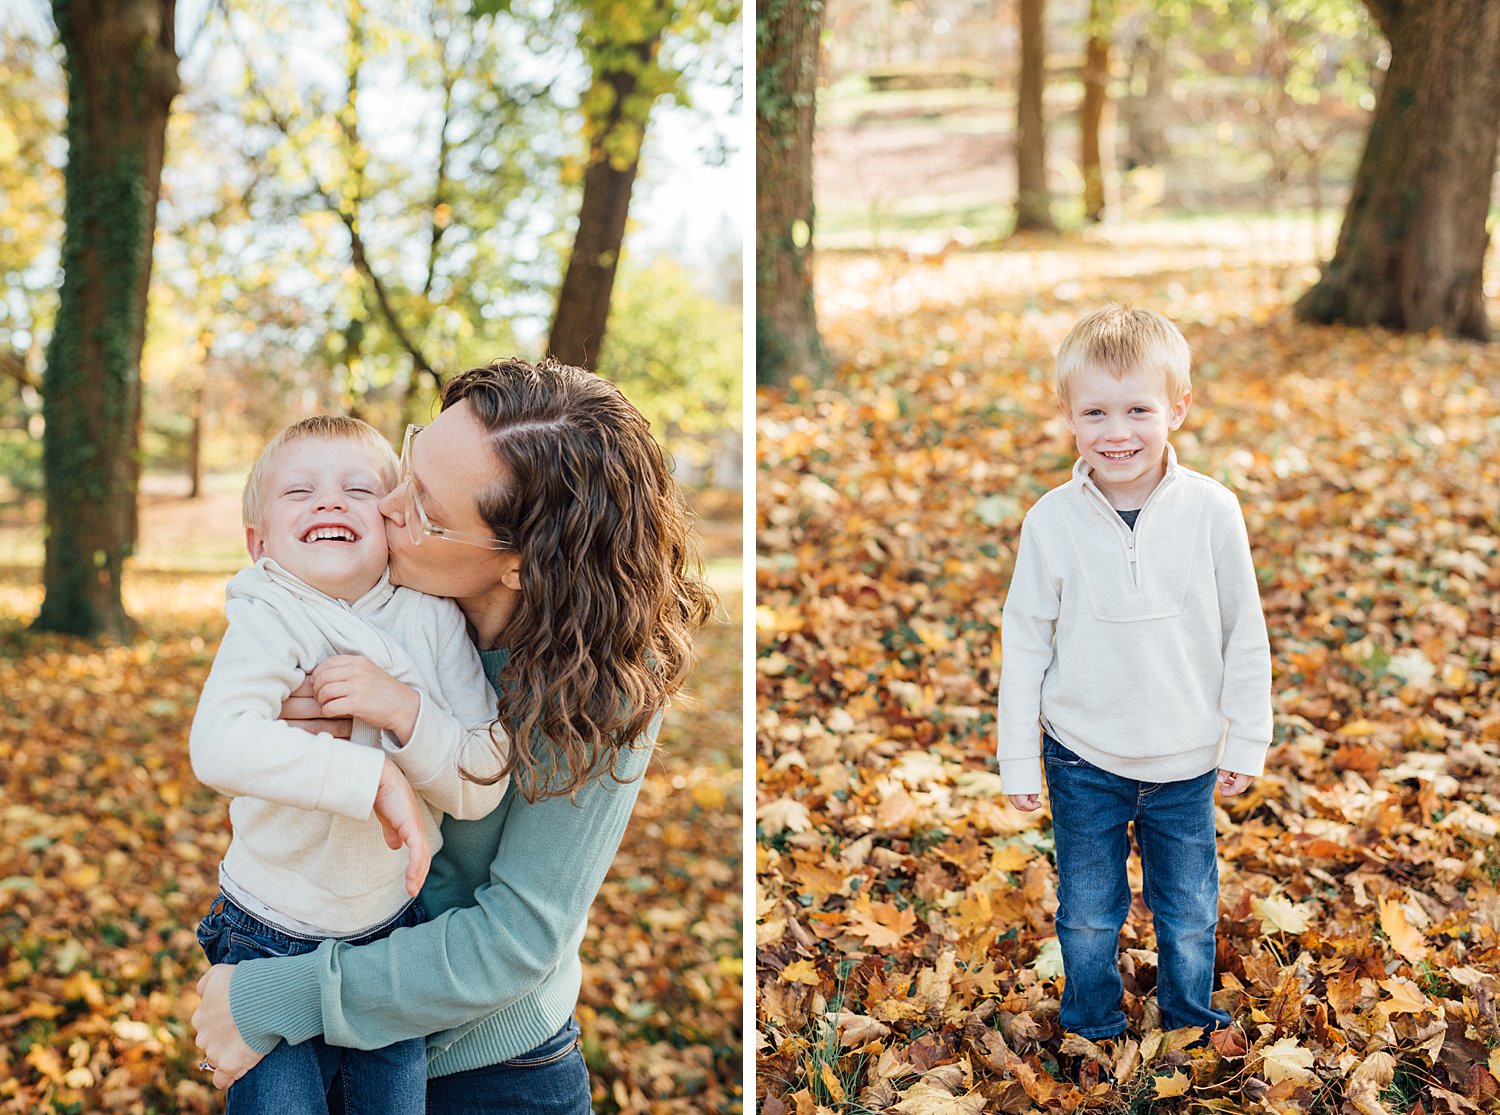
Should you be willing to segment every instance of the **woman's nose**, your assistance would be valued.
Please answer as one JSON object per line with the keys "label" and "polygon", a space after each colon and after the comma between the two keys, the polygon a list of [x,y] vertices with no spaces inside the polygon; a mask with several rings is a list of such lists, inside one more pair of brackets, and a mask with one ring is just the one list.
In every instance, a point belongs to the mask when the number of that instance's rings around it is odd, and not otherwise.
{"label": "woman's nose", "polygon": [[403,479],[377,502],[377,509],[382,516],[399,526],[405,526],[405,497],[408,480]]}

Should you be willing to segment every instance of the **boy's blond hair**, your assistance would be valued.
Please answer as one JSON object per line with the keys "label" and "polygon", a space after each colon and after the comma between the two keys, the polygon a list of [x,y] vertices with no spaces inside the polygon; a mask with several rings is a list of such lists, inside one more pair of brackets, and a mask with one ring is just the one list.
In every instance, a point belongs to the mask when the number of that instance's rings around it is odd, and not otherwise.
{"label": "boy's blond hair", "polygon": [[1088,315],[1075,324],[1062,342],[1056,357],[1055,388],[1059,404],[1068,408],[1071,384],[1078,374],[1088,369],[1102,369],[1118,379],[1137,370],[1164,373],[1168,399],[1174,403],[1190,390],[1191,351],[1178,328],[1160,314],[1119,304],[1111,304]]}
{"label": "boy's blond hair", "polygon": [[250,470],[242,496],[242,520],[245,527],[259,526],[262,507],[263,489],[271,461],[279,449],[290,442],[306,438],[346,439],[356,441],[370,450],[376,461],[378,471],[388,490],[396,484],[400,461],[389,443],[374,427],[360,419],[337,415],[317,415],[294,423],[281,431],[270,440]]}

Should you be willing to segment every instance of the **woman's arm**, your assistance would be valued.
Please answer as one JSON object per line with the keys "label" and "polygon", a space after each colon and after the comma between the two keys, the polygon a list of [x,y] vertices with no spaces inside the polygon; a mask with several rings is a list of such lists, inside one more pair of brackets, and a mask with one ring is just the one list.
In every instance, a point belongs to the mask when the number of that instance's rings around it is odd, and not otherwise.
{"label": "woman's arm", "polygon": [[[329,941],[305,956],[250,961],[236,967],[227,996],[236,1028],[250,1048],[265,1053],[281,1038],[295,1043],[318,1034],[337,1045],[369,1049],[459,1026],[494,1013],[538,988],[573,946],[623,836],[650,753],[643,745],[624,753],[616,767],[623,784],[605,775],[586,784],[572,802],[565,796],[529,803],[515,794],[501,823],[494,817],[459,824],[477,827],[474,836],[499,829],[488,884],[476,891],[474,906],[448,910],[425,925],[400,930],[382,941],[355,947]],[[205,1000],[206,1018],[224,1005]],[[646,735],[654,742],[659,716]]]}

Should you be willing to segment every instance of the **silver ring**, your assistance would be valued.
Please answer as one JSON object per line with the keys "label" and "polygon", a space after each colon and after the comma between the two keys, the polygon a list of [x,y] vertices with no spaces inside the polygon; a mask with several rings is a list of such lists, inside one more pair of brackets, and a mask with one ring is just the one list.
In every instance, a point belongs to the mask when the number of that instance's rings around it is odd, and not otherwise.
{"label": "silver ring", "polygon": [[200,1070],[211,1072],[217,1071],[214,1065],[213,1065],[206,1059],[201,1060],[198,1066]]}

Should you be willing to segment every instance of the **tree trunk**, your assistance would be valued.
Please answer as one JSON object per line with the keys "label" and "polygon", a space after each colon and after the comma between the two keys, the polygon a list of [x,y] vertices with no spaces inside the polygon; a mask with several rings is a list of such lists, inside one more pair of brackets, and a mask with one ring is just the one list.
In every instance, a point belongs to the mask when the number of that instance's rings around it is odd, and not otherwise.
{"label": "tree trunk", "polygon": [[167,118],[178,83],[174,36],[174,0],[55,0],[53,8],[64,56],[69,92],[63,280],[57,319],[44,370],[44,465],[47,503],[43,602],[36,628],[84,636],[128,637],[133,627],[121,600],[122,565],[132,550],[138,475],[135,458],[140,407],[140,363]]}
{"label": "tree trunk", "polygon": [[1366,0],[1391,45],[1391,61],[1382,85],[1334,255],[1317,283],[1297,303],[1297,315],[1305,321],[1420,331],[1437,328],[1451,335],[1487,340],[1490,334],[1483,303],[1482,264],[1488,241],[1486,221],[1500,130],[1500,5],[1483,0],[1449,0],[1427,3]]}
{"label": "tree trunk", "polygon": [[195,391],[190,425],[188,452],[188,468],[190,483],[189,499],[198,499],[202,494],[202,439],[204,415],[204,392],[201,387]]}
{"label": "tree trunk", "polygon": [[1149,13],[1141,13],[1126,21],[1128,75],[1126,95],[1121,99],[1120,113],[1124,134],[1124,164],[1127,170],[1145,166],[1156,166],[1167,158],[1169,152],[1164,125],[1169,118],[1171,101],[1165,49],[1170,26],[1166,19]]}
{"label": "tree trunk", "polygon": [[1081,109],[1081,161],[1084,184],[1084,218],[1091,223],[1103,220],[1106,206],[1106,182],[1101,137],[1108,98],[1110,55],[1110,28],[1103,10],[1104,0],[1090,0],[1087,49],[1083,77],[1084,91]]}
{"label": "tree trunk", "polygon": [[1021,60],[1017,112],[1017,194],[1015,231],[1051,231],[1056,229],[1050,210],[1050,197],[1046,183],[1044,110],[1043,101],[1045,81],[1045,0],[1019,0]]}
{"label": "tree trunk", "polygon": [[796,374],[819,380],[827,373],[827,362],[817,328],[811,265],[814,207],[812,170],[819,43],[824,11],[822,0],[757,0],[756,209],[756,382],[785,384]]}
{"label": "tree trunk", "polygon": [[660,20],[652,20],[649,38],[629,45],[630,63],[597,70],[587,102],[608,104],[604,119],[590,123],[591,141],[575,238],[547,342],[552,355],[564,363],[592,370],[597,368],[606,330],[609,309],[649,108],[631,102],[637,96],[638,76],[652,62],[659,48],[663,26]]}

